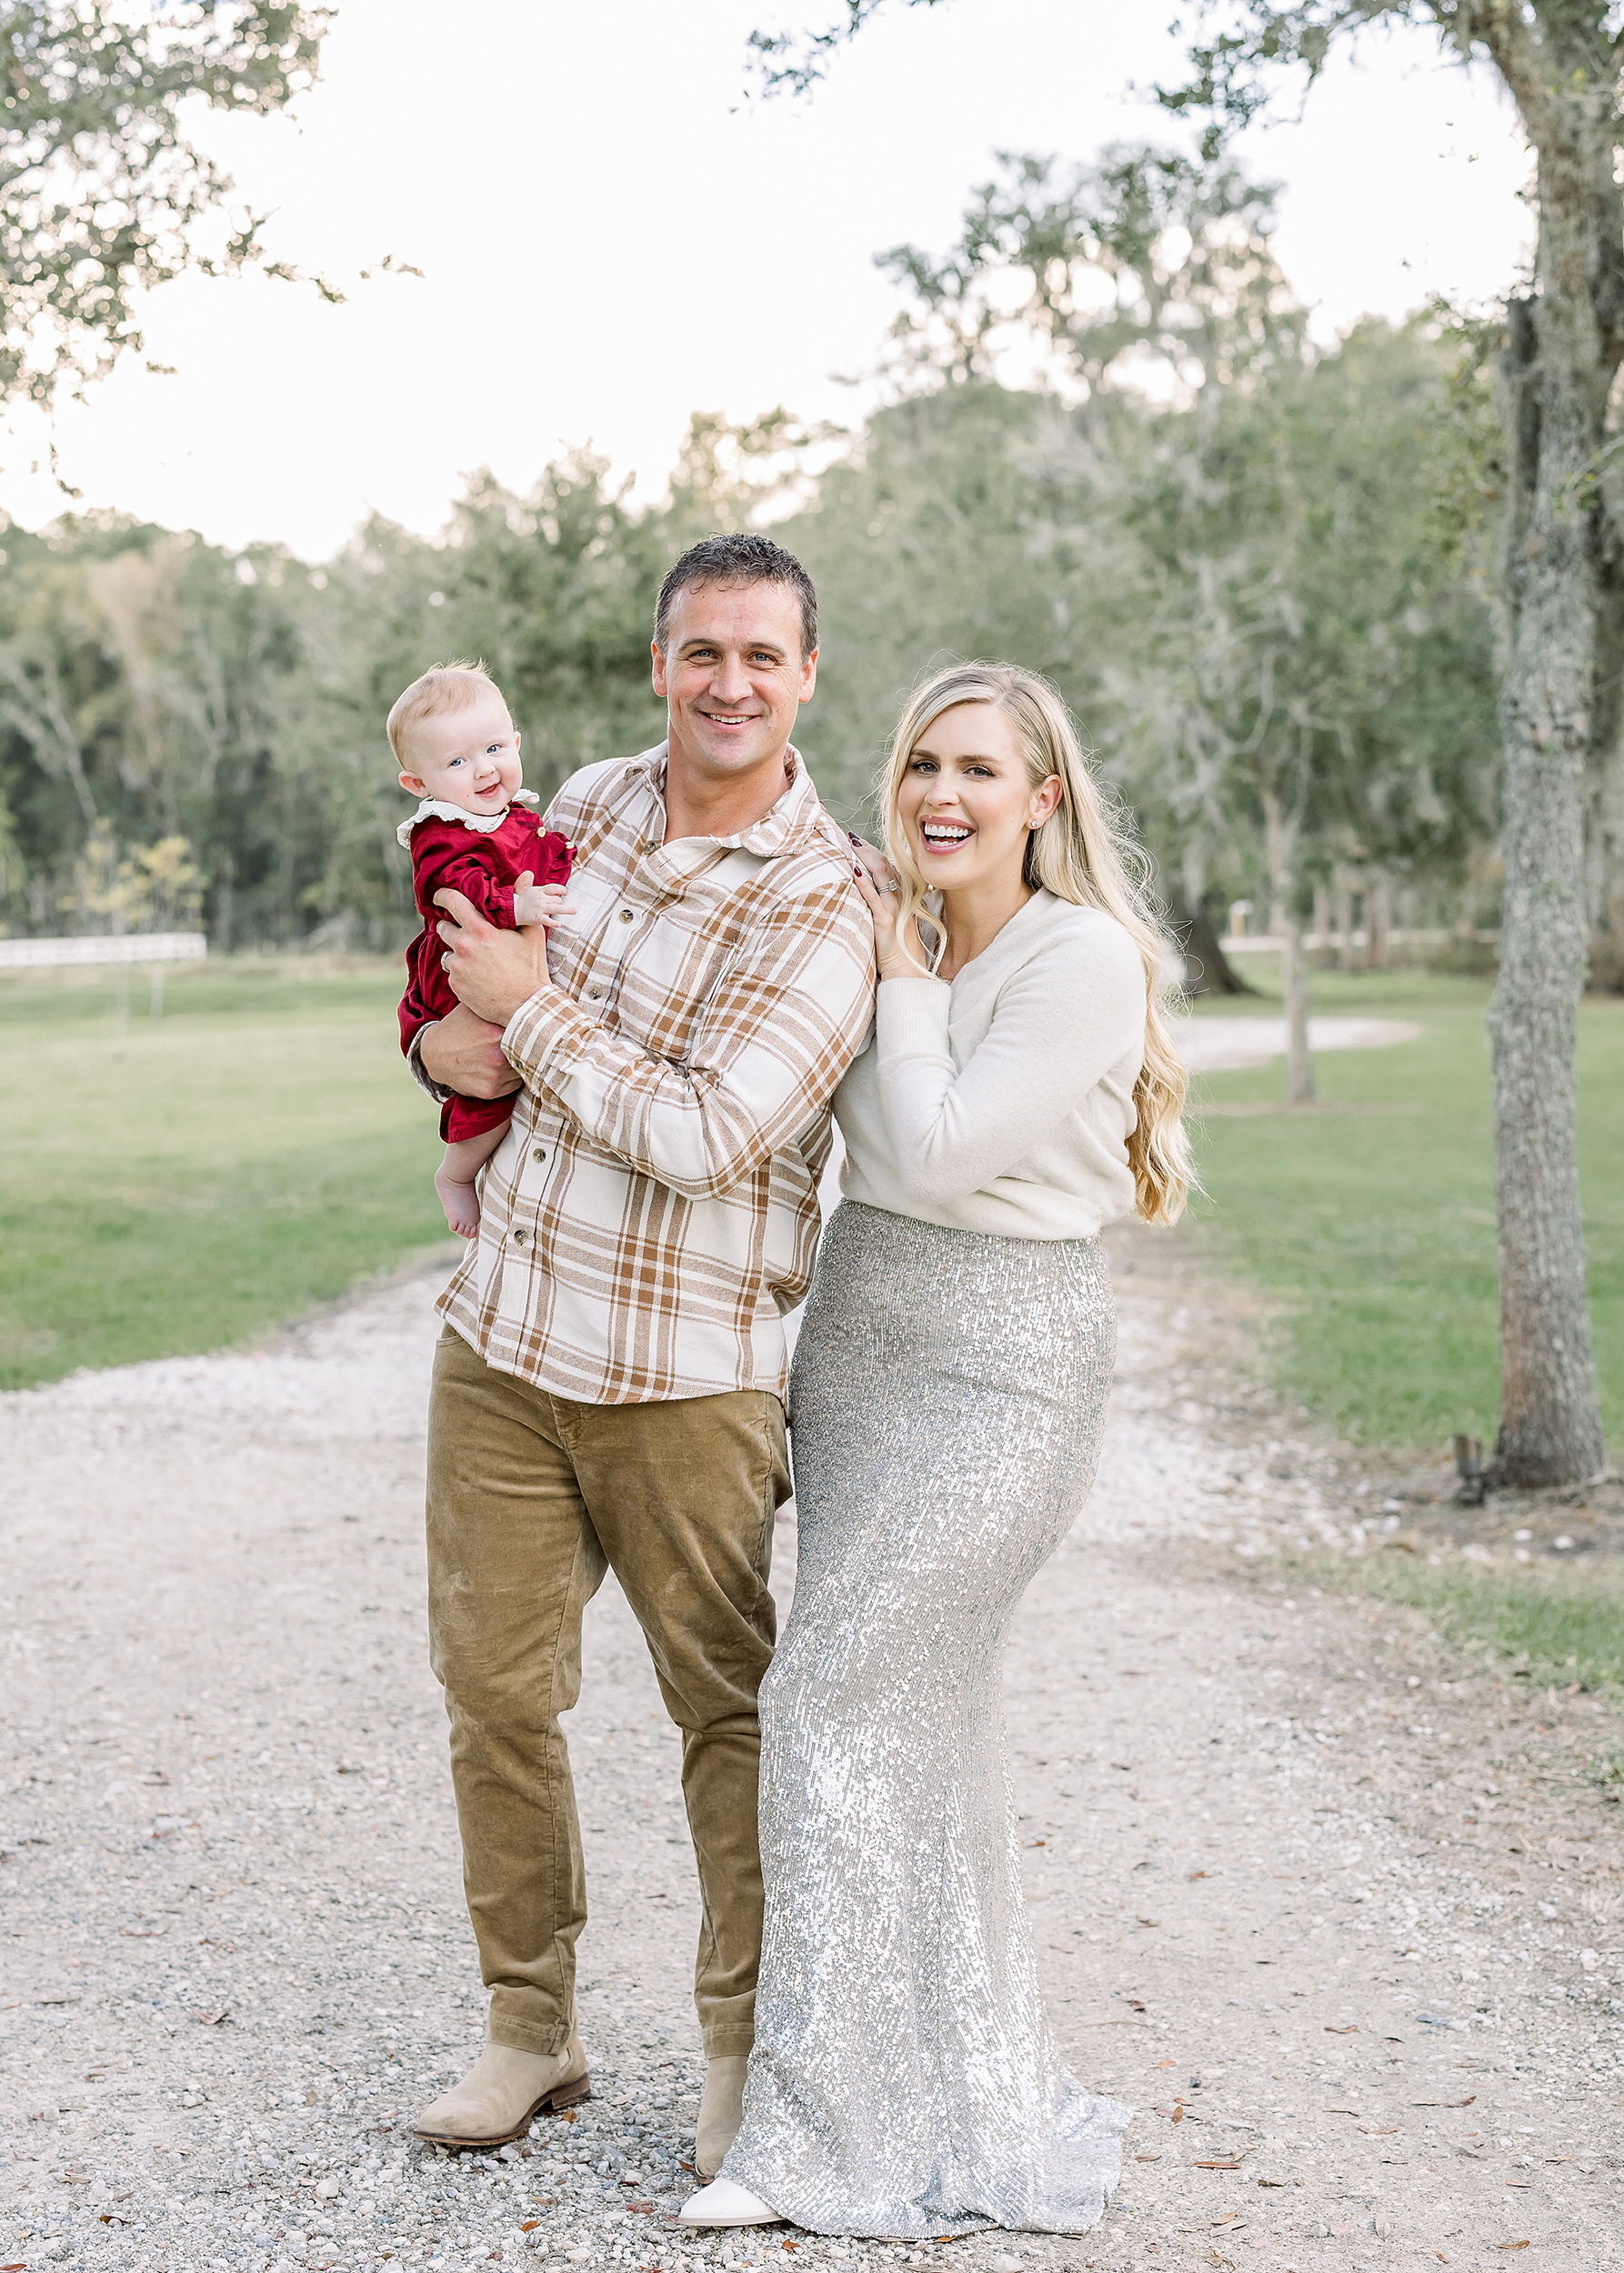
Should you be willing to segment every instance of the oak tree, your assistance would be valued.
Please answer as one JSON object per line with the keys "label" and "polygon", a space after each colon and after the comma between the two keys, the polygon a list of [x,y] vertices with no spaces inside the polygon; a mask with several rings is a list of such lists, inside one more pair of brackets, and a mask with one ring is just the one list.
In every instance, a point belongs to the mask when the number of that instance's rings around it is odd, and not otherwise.
{"label": "oak tree", "polygon": [[266,256],[260,236],[266,216],[230,209],[231,178],[182,131],[188,108],[263,116],[281,110],[313,83],[330,11],[299,5],[239,5],[236,0],[189,0],[125,13],[93,0],[0,0],[0,402],[26,400],[48,410],[63,391],[76,395],[124,354],[143,349],[140,295],[188,270],[220,275],[254,265],[283,278],[294,272]]}
{"label": "oak tree", "polygon": [[[1549,1485],[1581,1481],[1600,1470],[1605,1457],[1587,1305],[1576,1126],[1576,1010],[1586,978],[1592,916],[1624,934],[1624,797],[1618,782],[1624,694],[1624,438],[1616,428],[1615,382],[1624,359],[1624,23],[1609,0],[1200,0],[1187,82],[1158,91],[1168,110],[1201,123],[1204,155],[1211,160],[1293,80],[1314,82],[1337,46],[1378,23],[1426,28],[1457,58],[1488,61],[1512,99],[1535,162],[1536,255],[1530,282],[1509,299],[1499,360],[1508,487],[1500,584],[1509,632],[1502,692],[1504,886],[1499,975],[1491,1002],[1502,1374],[1496,1472],[1508,1484]],[[806,93],[884,0],[846,0],[846,16],[823,32],[752,38],[764,89]]]}

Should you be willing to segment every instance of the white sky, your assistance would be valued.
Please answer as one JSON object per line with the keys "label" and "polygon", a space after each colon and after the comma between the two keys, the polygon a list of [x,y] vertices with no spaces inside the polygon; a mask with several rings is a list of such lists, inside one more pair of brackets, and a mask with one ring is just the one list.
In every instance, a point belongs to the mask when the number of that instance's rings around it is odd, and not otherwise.
{"label": "white sky", "polygon": [[[129,364],[57,423],[62,470],[89,505],[115,507],[228,544],[280,539],[308,558],[330,555],[370,508],[426,532],[441,526],[464,472],[485,464],[523,487],[564,447],[590,441],[651,496],[661,490],[691,409],[749,416],[781,401],[799,415],[852,422],[870,397],[833,375],[869,370],[897,300],[871,255],[906,239],[944,248],[996,148],[1038,149],[1085,158],[1111,138],[1174,138],[1169,123],[1128,91],[1178,68],[1160,0],[965,0],[881,16],[809,105],[740,108],[745,34],[758,21],[832,21],[838,0],[620,0],[612,9],[524,0],[341,0],[322,83],[294,122],[207,122],[205,132],[253,205],[275,208],[274,250],[344,282],[390,252],[425,270],[424,280],[377,278],[335,309],[306,287],[185,279],[151,298],[147,353],[178,375],[157,378]],[[1489,80],[1444,65],[1418,31],[1368,42],[1357,63],[1340,62],[1309,100],[1304,121],[1253,137],[1255,169],[1288,185],[1278,250],[1326,332],[1372,311],[1398,317],[1436,290],[1486,300],[1507,285],[1527,251],[1526,163],[1508,108]],[[32,526],[60,511],[61,497],[37,471],[41,430],[19,423],[5,446],[0,506]]]}

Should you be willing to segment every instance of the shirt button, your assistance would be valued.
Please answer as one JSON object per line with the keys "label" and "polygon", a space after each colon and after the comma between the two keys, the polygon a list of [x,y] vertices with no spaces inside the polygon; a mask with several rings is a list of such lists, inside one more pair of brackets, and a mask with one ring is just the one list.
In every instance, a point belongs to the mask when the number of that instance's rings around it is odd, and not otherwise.
{"label": "shirt button", "polygon": [[602,986],[595,986],[588,989],[588,998],[596,1001],[602,998],[606,991]]}
{"label": "shirt button", "polygon": [[537,1147],[533,1149],[533,1159],[536,1162],[544,1162],[546,1157],[546,1153],[544,1147]]}
{"label": "shirt button", "polygon": [[522,1247],[526,1242],[528,1234],[522,1230],[516,1230],[512,1235],[515,1245]]}
{"label": "shirt button", "polygon": [[634,919],[635,911],[630,908],[624,908],[619,911],[619,920],[624,923],[628,923]]}

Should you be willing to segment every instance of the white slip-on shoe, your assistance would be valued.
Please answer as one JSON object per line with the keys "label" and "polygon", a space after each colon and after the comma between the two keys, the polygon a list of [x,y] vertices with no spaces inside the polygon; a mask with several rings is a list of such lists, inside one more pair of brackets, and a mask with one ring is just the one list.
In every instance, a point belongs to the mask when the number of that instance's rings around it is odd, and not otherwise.
{"label": "white slip-on shoe", "polygon": [[712,2228],[760,2226],[781,2222],[779,2213],[742,2187],[725,2178],[718,2178],[687,2200],[679,2214],[679,2222],[687,2226]]}

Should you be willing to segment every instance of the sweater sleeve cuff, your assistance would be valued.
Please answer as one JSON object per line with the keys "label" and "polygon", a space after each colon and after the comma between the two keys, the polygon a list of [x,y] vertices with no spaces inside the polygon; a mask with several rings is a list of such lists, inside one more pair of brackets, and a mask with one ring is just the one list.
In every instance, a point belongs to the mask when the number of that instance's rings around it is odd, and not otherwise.
{"label": "sweater sleeve cuff", "polygon": [[885,978],[877,991],[877,1038],[879,1063],[902,1056],[946,1056],[948,1053],[947,1038],[951,990],[947,983],[928,976]]}

